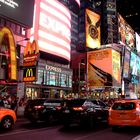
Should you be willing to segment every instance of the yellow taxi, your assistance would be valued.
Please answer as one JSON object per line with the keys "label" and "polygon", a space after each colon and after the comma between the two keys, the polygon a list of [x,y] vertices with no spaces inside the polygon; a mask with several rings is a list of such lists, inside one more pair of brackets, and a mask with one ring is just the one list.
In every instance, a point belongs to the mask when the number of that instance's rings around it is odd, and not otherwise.
{"label": "yellow taxi", "polygon": [[109,120],[109,125],[111,125],[113,130],[115,130],[119,128],[117,127],[124,126],[140,126],[140,100],[126,99],[123,100],[115,101],[113,105],[110,107],[109,112],[109,117],[108,122]]}
{"label": "yellow taxi", "polygon": [[14,110],[13,112],[13,110],[2,107],[0,107],[0,125],[3,129],[8,130],[12,128],[15,123],[17,118],[16,119],[16,114]]}

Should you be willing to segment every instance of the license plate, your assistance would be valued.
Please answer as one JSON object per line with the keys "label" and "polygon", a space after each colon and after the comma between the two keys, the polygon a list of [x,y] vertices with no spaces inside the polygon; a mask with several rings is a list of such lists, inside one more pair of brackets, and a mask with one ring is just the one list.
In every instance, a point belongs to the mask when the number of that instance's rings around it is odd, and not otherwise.
{"label": "license plate", "polygon": [[70,111],[68,110],[63,111],[66,113],[70,113]]}

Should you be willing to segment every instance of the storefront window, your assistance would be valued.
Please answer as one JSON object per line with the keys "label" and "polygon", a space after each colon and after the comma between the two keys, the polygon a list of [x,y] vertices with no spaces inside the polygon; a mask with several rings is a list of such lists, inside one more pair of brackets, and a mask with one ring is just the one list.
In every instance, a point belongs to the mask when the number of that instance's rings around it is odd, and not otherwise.
{"label": "storefront window", "polygon": [[40,89],[35,88],[31,88],[27,87],[26,90],[26,97],[32,99],[34,99],[38,97],[39,95],[38,96],[39,90]]}
{"label": "storefront window", "polygon": [[49,85],[54,85],[55,87],[55,72],[50,72],[50,78]]}
{"label": "storefront window", "polygon": [[66,75],[65,74],[61,74],[61,85],[62,87],[66,87],[67,86],[66,83],[67,85]]}
{"label": "storefront window", "polygon": [[55,76],[56,86],[60,86],[59,73],[55,73]]}
{"label": "storefront window", "polygon": [[44,70],[38,70],[38,75],[36,84],[40,84],[44,83]]}
{"label": "storefront window", "polygon": [[72,76],[69,76],[69,80],[68,78],[69,82],[69,87],[72,87]]}

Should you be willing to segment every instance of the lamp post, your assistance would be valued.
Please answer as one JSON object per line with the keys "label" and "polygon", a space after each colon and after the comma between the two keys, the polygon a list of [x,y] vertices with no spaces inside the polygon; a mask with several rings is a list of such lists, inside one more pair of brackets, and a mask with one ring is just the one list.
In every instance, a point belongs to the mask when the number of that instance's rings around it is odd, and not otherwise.
{"label": "lamp post", "polygon": [[82,62],[78,63],[78,80],[79,78],[78,82],[79,80],[78,89],[78,96],[80,93],[80,81],[81,77],[80,79],[81,75],[80,72],[81,74],[81,65],[85,65],[85,63],[80,63]]}

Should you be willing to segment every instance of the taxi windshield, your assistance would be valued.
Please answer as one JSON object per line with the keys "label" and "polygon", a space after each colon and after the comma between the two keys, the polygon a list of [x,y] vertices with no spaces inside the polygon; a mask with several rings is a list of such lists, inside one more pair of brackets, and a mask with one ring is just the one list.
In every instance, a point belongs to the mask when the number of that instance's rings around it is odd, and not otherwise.
{"label": "taxi windshield", "polygon": [[114,103],[114,105],[112,107],[113,110],[132,110],[136,108],[136,107],[135,103],[131,102],[127,102],[123,103],[119,102],[118,103]]}

